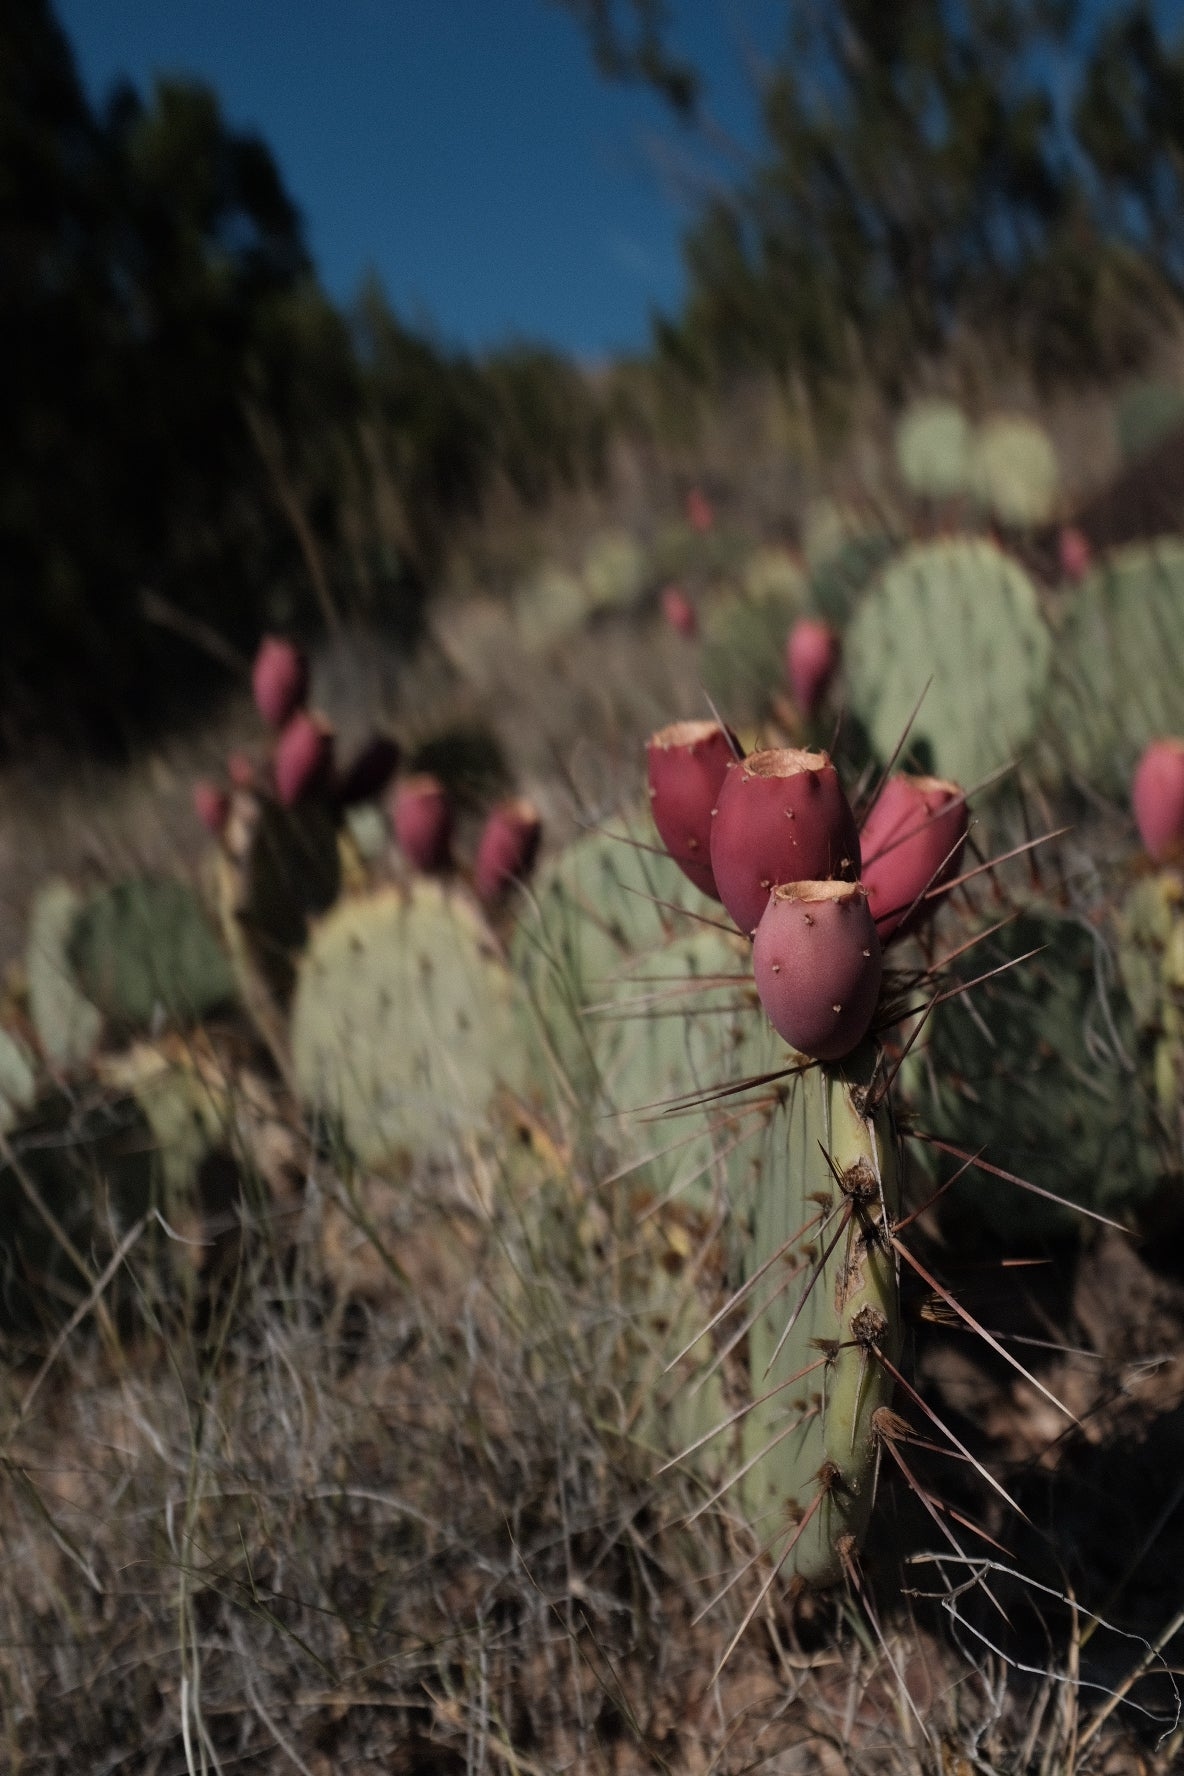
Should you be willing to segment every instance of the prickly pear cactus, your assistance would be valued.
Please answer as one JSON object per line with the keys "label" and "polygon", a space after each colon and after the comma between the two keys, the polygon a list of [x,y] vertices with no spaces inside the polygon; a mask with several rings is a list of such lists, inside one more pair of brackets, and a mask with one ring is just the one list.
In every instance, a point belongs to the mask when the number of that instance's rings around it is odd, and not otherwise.
{"label": "prickly pear cactus", "polygon": [[218,905],[221,927],[245,1004],[258,1016],[271,1004],[284,1005],[292,988],[295,955],[305,943],[310,919],[331,906],[340,889],[341,861],[336,830],[331,814],[312,802],[287,810],[273,800],[246,792],[235,796],[218,861]]}
{"label": "prickly pear cactus", "polygon": [[[1156,1184],[1158,1161],[1146,1097],[1137,1074],[1134,1018],[1104,935],[1066,915],[1033,909],[975,949],[977,964],[983,971],[1038,953],[977,988],[972,1000],[956,999],[938,1009],[928,1023],[915,1098],[920,1126],[972,1153],[984,1148],[983,1159],[1068,1203],[1130,1221]],[[976,1174],[972,1185],[963,1185],[949,1197],[949,1214],[970,1229],[985,1225],[1010,1242],[1075,1236],[1085,1225],[1080,1214],[987,1174]]]}
{"label": "prickly pear cactus", "polygon": [[895,551],[895,542],[886,532],[871,532],[852,538],[825,560],[810,576],[807,603],[811,609],[837,628],[845,627],[860,597],[876,574]]}
{"label": "prickly pear cactus", "polygon": [[517,986],[469,903],[430,881],[419,881],[408,891],[389,888],[342,902],[315,926],[307,949],[300,959],[291,1016],[291,1055],[296,1082],[307,1107],[339,1124],[348,1146],[362,1163],[375,1166],[404,1152],[418,1158],[447,1154],[486,1126],[499,1087],[518,1088],[526,1082],[526,1054]]}
{"label": "prickly pear cactus", "polygon": [[1021,415],[997,415],[982,423],[974,437],[971,460],[971,483],[976,497],[1000,523],[1020,530],[1046,522],[1053,516],[1059,485],[1059,469],[1053,444],[1039,424]]}
{"label": "prickly pear cactus", "polygon": [[1184,879],[1172,870],[1142,879],[1129,892],[1117,916],[1119,966],[1137,1033],[1138,1051],[1165,1138],[1167,1164],[1178,1171],[1184,1158]]}
{"label": "prickly pear cactus", "polygon": [[957,539],[917,544],[892,560],[873,584],[857,610],[846,639],[845,665],[852,706],[882,760],[892,756],[920,699],[905,751],[928,771],[973,787],[1024,750],[1042,713],[1052,645],[1032,583],[1020,565],[984,539]]}
{"label": "prickly pear cactus", "polygon": [[79,907],[69,934],[68,956],[80,988],[114,1029],[147,1030],[162,1015],[171,1021],[192,1022],[233,999],[235,991],[232,972],[198,897],[184,883],[146,878],[121,882],[91,895]]}
{"label": "prickly pear cactus", "polygon": [[676,931],[691,928],[677,921],[677,910],[701,899],[676,864],[653,849],[654,837],[648,814],[639,813],[578,840],[546,864],[536,884],[531,906],[524,910],[511,942],[511,962],[535,1007],[547,1049],[579,1102],[596,1090],[601,1071],[618,1072],[613,1037],[625,1028],[618,1015],[620,999],[631,991],[637,997],[646,990],[630,976],[646,972],[640,962],[665,948]]}
{"label": "prickly pear cactus", "polygon": [[741,581],[745,597],[754,603],[770,598],[780,600],[786,608],[800,609],[805,601],[807,577],[800,562],[788,549],[769,545],[755,550],[744,565]]}
{"label": "prickly pear cactus", "polygon": [[1098,788],[1125,799],[1132,768],[1148,740],[1184,731],[1184,572],[1184,541],[1167,537],[1154,543],[1133,545],[1102,559],[1075,591],[1065,626],[1059,637],[1045,729],[1045,750],[1073,773]]}
{"label": "prickly pear cactus", "polygon": [[590,605],[587,589],[577,575],[560,567],[551,566],[540,569],[529,578],[514,598],[513,607],[514,626],[521,644],[530,651],[544,652],[580,627],[589,613]]}
{"label": "prickly pear cactus", "polygon": [[35,1101],[37,1093],[37,1070],[35,1058],[18,1034],[0,1027],[0,1132],[7,1133],[18,1121],[22,1113],[30,1109]]}
{"label": "prickly pear cactus", "polygon": [[911,404],[897,426],[895,438],[896,460],[901,479],[911,492],[922,498],[945,500],[966,492],[969,486],[972,437],[970,425],[959,407],[950,400],[928,399]]}
{"label": "prickly pear cactus", "polygon": [[742,1420],[741,1503],[756,1535],[784,1576],[817,1587],[839,1581],[867,1526],[873,1503],[877,1462],[876,1411],[889,1404],[902,1341],[895,1260],[886,1236],[899,1212],[900,1175],[897,1142],[887,1107],[867,1116],[858,1083],[839,1070],[815,1068],[796,1079],[767,1125],[751,1192],[750,1235],[743,1248],[744,1276],[753,1285],[746,1312],[763,1305],[749,1335],[750,1408]]}
{"label": "prickly pear cactus", "polygon": [[84,1064],[97,1046],[102,1032],[102,1013],[80,990],[70,958],[70,942],[76,921],[85,901],[68,882],[54,879],[39,891],[31,907],[26,952],[26,968],[30,1013],[42,1051],[52,1067],[68,1071]]}
{"label": "prickly pear cactus", "polygon": [[594,539],[585,554],[582,571],[582,580],[589,610],[627,607],[637,600],[646,585],[647,566],[644,551],[634,538],[622,532],[608,532]]}
{"label": "prickly pear cactus", "polygon": [[757,598],[728,597],[709,607],[704,621],[700,669],[704,687],[725,721],[742,724],[765,716],[774,696],[785,688],[784,652],[786,636],[802,605],[797,591],[791,594],[776,592]]}

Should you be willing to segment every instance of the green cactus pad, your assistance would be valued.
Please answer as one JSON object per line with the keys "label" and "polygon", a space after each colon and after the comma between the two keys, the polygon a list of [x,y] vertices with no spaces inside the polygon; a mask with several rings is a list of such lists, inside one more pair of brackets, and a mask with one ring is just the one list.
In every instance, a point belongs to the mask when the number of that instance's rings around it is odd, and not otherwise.
{"label": "green cactus pad", "polygon": [[839,629],[845,628],[860,597],[876,574],[895,551],[895,545],[888,533],[870,533],[851,538],[812,574],[809,582],[807,603],[812,610]]}
{"label": "green cactus pad", "polygon": [[464,900],[425,880],[406,892],[391,888],[341,903],[317,924],[299,966],[291,1020],[291,1057],[301,1095],[312,1110],[339,1123],[349,1147],[364,1164],[376,1165],[402,1152],[421,1157],[449,1154],[459,1141],[484,1128],[498,1087],[519,1088],[525,1081],[526,1059],[517,990],[476,913]]}
{"label": "green cactus pad", "polygon": [[644,551],[634,538],[623,532],[608,532],[594,539],[585,553],[581,576],[589,610],[624,608],[636,602],[644,589],[647,577],[647,565]]}
{"label": "green cactus pad", "polygon": [[0,1132],[7,1133],[13,1128],[23,1113],[31,1108],[37,1097],[37,1073],[36,1060],[19,1036],[8,1030],[0,1028]]}
{"label": "green cactus pad", "polygon": [[741,578],[742,589],[747,600],[756,604],[768,599],[779,600],[785,608],[802,609],[805,602],[807,577],[798,558],[787,549],[770,545],[755,550],[745,563]]}
{"label": "green cactus pad", "polygon": [[[975,970],[982,973],[1039,948],[1040,954],[978,986],[973,995],[942,1005],[927,1025],[923,1070],[912,1077],[926,1081],[916,1098],[919,1125],[984,1160],[1072,1203],[1121,1220],[1130,1218],[1156,1181],[1157,1163],[1146,1098],[1138,1086],[1134,1018],[1103,937],[1088,926],[1051,912],[1032,910],[975,949]],[[1040,1240],[1076,1235],[1087,1225],[1081,1216],[1005,1181],[974,1171],[950,1194],[950,1219],[970,1229],[986,1226],[1008,1241]]]}
{"label": "green cactus pad", "polygon": [[521,645],[531,651],[544,652],[580,627],[586,618],[590,608],[589,595],[579,576],[561,568],[551,566],[539,570],[528,580],[515,597],[513,604],[514,625]]}
{"label": "green cactus pad", "polygon": [[852,541],[876,529],[859,509],[843,502],[829,499],[817,499],[810,502],[804,514],[801,534],[802,548],[811,574],[818,572]]}
{"label": "green cactus pad", "polygon": [[[878,1451],[873,1416],[892,1399],[892,1378],[871,1347],[896,1365],[902,1341],[895,1261],[883,1235],[899,1210],[899,1167],[896,1137],[886,1108],[869,1120],[858,1103],[858,1088],[834,1070],[813,1069],[796,1079],[764,1132],[752,1190],[751,1237],[744,1246],[744,1272],[750,1279],[772,1259],[746,1306],[750,1314],[771,1296],[748,1335],[751,1407],[742,1420],[742,1462],[751,1463],[740,1484],[740,1501],[757,1537],[775,1563],[784,1557],[783,1577],[819,1587],[842,1580],[845,1537],[860,1543],[871,1513]],[[854,1210],[835,1173],[860,1192]]]}
{"label": "green cactus pad", "polygon": [[171,1021],[193,1022],[235,997],[232,971],[197,896],[184,883],[146,878],[118,883],[91,896],[79,907],[69,935],[68,955],[81,990],[116,1030],[147,1030],[163,1015]]}
{"label": "green cactus pad", "polygon": [[974,436],[970,476],[976,497],[1004,525],[1020,529],[1045,523],[1053,516],[1059,485],[1059,470],[1055,450],[1043,428],[1021,415],[999,415],[985,421]]}
{"label": "green cactus pad", "polygon": [[985,539],[961,539],[917,544],[891,561],[863,599],[848,633],[844,657],[851,702],[881,760],[894,754],[918,699],[922,699],[905,750],[927,769],[972,788],[1024,750],[1042,713],[1052,644],[1039,610],[1034,586],[1022,568]]}
{"label": "green cactus pad", "polygon": [[754,599],[730,596],[710,605],[703,623],[700,670],[703,686],[724,720],[738,725],[764,717],[775,695],[785,689],[785,642],[791,625],[803,606],[797,591],[790,595],[781,592]]}
{"label": "green cactus pad", "polygon": [[896,460],[901,479],[911,492],[922,498],[947,499],[965,493],[969,488],[972,438],[970,425],[959,407],[949,400],[931,399],[916,402],[907,409],[897,426],[895,438]]}
{"label": "green cactus pad", "polygon": [[1169,537],[1153,543],[1133,545],[1103,559],[1075,591],[1058,645],[1045,731],[1047,752],[1098,789],[1125,799],[1133,767],[1146,744],[1153,738],[1184,732],[1184,557],[1184,540]]}
{"label": "green cactus pad", "polygon": [[1184,1097],[1184,879],[1172,870],[1141,879],[1129,892],[1117,916],[1119,966],[1137,1031],[1137,1047],[1143,1080],[1153,1096],[1164,1138],[1168,1169],[1180,1170],[1180,1112]]}
{"label": "green cactus pad", "polygon": [[102,1032],[102,1014],[79,988],[70,958],[70,943],[76,920],[84,904],[83,897],[64,880],[52,880],[41,889],[31,907],[26,953],[26,973],[31,1017],[44,1055],[53,1067],[67,1071],[84,1064],[97,1046]]}

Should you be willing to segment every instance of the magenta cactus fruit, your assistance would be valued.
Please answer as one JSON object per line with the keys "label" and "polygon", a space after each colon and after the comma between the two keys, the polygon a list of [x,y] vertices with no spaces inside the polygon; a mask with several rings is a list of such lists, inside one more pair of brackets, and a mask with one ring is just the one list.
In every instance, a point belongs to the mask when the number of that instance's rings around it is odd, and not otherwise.
{"label": "magenta cactus fruit", "polygon": [[502,803],[494,808],[487,819],[479,841],[474,870],[474,885],[478,898],[487,905],[497,901],[514,883],[526,880],[532,869],[541,843],[542,823],[537,808],[529,800],[519,798]]}
{"label": "magenta cactus fruit", "polygon": [[229,812],[229,795],[222,786],[208,779],[203,779],[194,783],[192,795],[194,809],[202,824],[215,836],[219,836],[225,827]]}
{"label": "magenta cactus fruit", "polygon": [[832,881],[799,881],[775,887],[756,931],[753,950],[754,973],[759,997],[775,1029],[795,1050],[820,1061],[836,1061],[851,1052],[867,1033],[878,998],[882,972],[881,947],[863,885]]}
{"label": "magenta cactus fruit", "polygon": [[338,807],[344,809],[377,799],[384,793],[394,776],[400,762],[400,747],[391,736],[376,735],[360,750],[340,777],[335,790],[335,800]]}
{"label": "magenta cactus fruit", "polygon": [[860,837],[864,860],[861,878],[868,891],[870,909],[882,944],[899,929],[914,929],[934,903],[917,904],[921,896],[955,876],[969,825],[965,795],[957,784],[937,778],[899,774],[887,780],[866,817]]}
{"label": "magenta cactus fruit", "polygon": [[853,814],[828,753],[796,749],[776,749],[757,752],[729,765],[711,822],[710,859],[717,893],[740,930],[754,933],[775,886],[802,880],[857,879],[860,872],[860,839]]}
{"label": "magenta cactus fruit", "polygon": [[664,588],[661,597],[661,605],[663,616],[668,626],[677,633],[687,639],[694,639],[698,631],[698,618],[695,608],[681,587],[672,583]]}
{"label": "magenta cactus fruit", "polygon": [[1064,577],[1074,583],[1081,581],[1089,571],[1092,561],[1092,550],[1088,539],[1080,529],[1068,525],[1060,531],[1058,541],[1058,554],[1060,567]]}
{"label": "magenta cactus fruit", "polygon": [[334,738],[332,727],[323,718],[302,709],[293,714],[278,737],[273,758],[274,783],[277,797],[283,806],[289,806],[328,788],[332,779]]}
{"label": "magenta cactus fruit", "polygon": [[236,789],[251,790],[257,786],[258,772],[254,761],[246,754],[240,751],[236,751],[227,756],[226,769],[229,781]]}
{"label": "magenta cactus fruit", "polygon": [[658,833],[668,853],[698,889],[715,899],[721,898],[713,873],[710,853],[713,813],[730,766],[741,753],[736,738],[717,721],[687,721],[672,724],[652,735],[646,746],[651,809]]}
{"label": "magenta cactus fruit", "polygon": [[815,713],[829,687],[839,663],[841,645],[838,633],[822,620],[804,616],[796,620],[789,633],[786,644],[786,670],[794,701],[808,718]]}
{"label": "magenta cactus fruit", "polygon": [[390,802],[391,823],[398,845],[410,863],[421,872],[433,873],[446,869],[451,862],[452,810],[447,791],[439,779],[426,772],[405,778],[396,784]]}
{"label": "magenta cactus fruit", "polygon": [[1152,858],[1158,861],[1184,846],[1184,738],[1166,737],[1151,742],[1141,756],[1132,780],[1132,806],[1139,834],[1145,849]]}
{"label": "magenta cactus fruit", "polygon": [[287,639],[275,636],[265,636],[259,645],[252,671],[252,691],[257,710],[265,722],[273,728],[282,729],[306,701],[308,693],[308,662],[303,650]]}
{"label": "magenta cactus fruit", "polygon": [[702,488],[697,486],[691,488],[686,497],[685,509],[688,525],[696,534],[705,534],[711,530],[715,521],[715,512],[711,501]]}

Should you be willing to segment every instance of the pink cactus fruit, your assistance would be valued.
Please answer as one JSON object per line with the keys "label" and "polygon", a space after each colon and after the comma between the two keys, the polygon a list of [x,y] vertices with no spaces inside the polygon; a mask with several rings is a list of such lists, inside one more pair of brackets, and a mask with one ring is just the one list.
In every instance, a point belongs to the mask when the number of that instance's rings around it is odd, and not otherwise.
{"label": "pink cactus fruit", "polygon": [[1088,539],[1079,528],[1068,526],[1061,529],[1058,540],[1058,554],[1061,571],[1065,578],[1074,583],[1080,582],[1088,572],[1092,563],[1092,550]]}
{"label": "pink cactus fruit", "polygon": [[226,762],[226,771],[230,782],[234,788],[244,790],[254,789],[258,781],[258,772],[254,761],[246,754],[237,750],[229,755]]}
{"label": "pink cactus fruit", "polygon": [[830,625],[819,619],[804,616],[797,619],[790,630],[786,644],[786,671],[795,702],[807,718],[815,714],[833,678],[839,663],[841,647],[839,635]]}
{"label": "pink cactus fruit", "polygon": [[713,505],[704,491],[698,486],[691,488],[686,497],[685,506],[686,518],[691,529],[698,534],[705,534],[711,530],[716,520]]}
{"label": "pink cactus fruit", "polygon": [[210,779],[201,779],[194,784],[192,794],[194,809],[200,821],[212,835],[219,836],[225,827],[229,813],[230,801],[227,791],[220,785]]}
{"label": "pink cactus fruit", "polygon": [[400,747],[391,736],[376,735],[357,753],[338,781],[335,792],[335,801],[339,808],[349,808],[365,802],[377,800],[384,793],[394,776],[400,760]]}
{"label": "pink cactus fruit", "polygon": [[865,819],[861,834],[863,858],[862,880],[868,891],[869,905],[882,944],[898,930],[915,928],[933,907],[933,901],[918,903],[919,897],[955,876],[967,834],[968,812],[964,794],[957,784],[936,778],[899,774],[887,780]]}
{"label": "pink cactus fruit", "polygon": [[661,595],[661,605],[663,616],[668,626],[678,634],[688,639],[694,639],[698,631],[698,617],[694,606],[680,586],[672,584],[665,587]]}
{"label": "pink cactus fruit", "polygon": [[688,721],[671,724],[654,734],[646,745],[651,810],[660,838],[669,855],[701,892],[720,900],[711,863],[712,816],[730,764],[742,754],[735,738],[717,721]]}
{"label": "pink cactus fruit", "polygon": [[1141,756],[1132,781],[1132,804],[1139,835],[1148,854],[1158,862],[1184,846],[1184,738],[1168,737],[1152,741]]}
{"label": "pink cactus fruit", "polygon": [[396,784],[390,799],[391,824],[399,847],[412,865],[423,873],[434,873],[447,869],[451,861],[452,809],[446,789],[439,779],[426,772],[405,778]]}
{"label": "pink cactus fruit", "polygon": [[281,729],[305,703],[308,693],[308,662],[303,650],[287,639],[275,636],[265,636],[259,645],[252,671],[252,687],[255,704],[262,718],[270,727]]}
{"label": "pink cactus fruit", "polygon": [[281,804],[289,807],[308,797],[328,789],[333,773],[334,732],[331,726],[321,717],[300,708],[292,715],[277,739],[273,757],[273,769],[276,794]]}
{"label": "pink cactus fruit", "polygon": [[536,860],[542,836],[542,822],[537,808],[529,800],[517,798],[498,805],[491,812],[481,833],[475,862],[474,885],[478,897],[483,904],[491,904],[503,896],[512,884],[528,878]]}
{"label": "pink cactus fruit", "polygon": [[711,823],[710,858],[718,895],[738,927],[747,934],[754,933],[774,886],[795,881],[856,880],[860,873],[860,839],[853,814],[828,753],[796,749],[776,749],[757,752],[729,765]]}
{"label": "pink cactus fruit", "polygon": [[760,999],[776,1031],[796,1050],[815,1059],[832,1062],[851,1052],[867,1033],[878,998],[882,972],[881,948],[863,884],[828,881],[800,881],[775,887],[756,930],[753,952],[754,975]]}

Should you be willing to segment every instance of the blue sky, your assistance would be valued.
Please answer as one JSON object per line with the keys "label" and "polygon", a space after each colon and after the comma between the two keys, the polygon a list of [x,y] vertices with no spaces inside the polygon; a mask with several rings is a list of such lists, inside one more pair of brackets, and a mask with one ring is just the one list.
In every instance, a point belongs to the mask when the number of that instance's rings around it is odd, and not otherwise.
{"label": "blue sky", "polygon": [[368,267],[376,268],[400,314],[453,344],[477,349],[523,338],[546,341],[590,360],[647,343],[651,311],[676,307],[683,287],[678,243],[693,199],[720,172],[735,174],[760,137],[754,82],[784,31],[785,0],[674,0],[675,45],[705,73],[707,113],[738,155],[683,129],[654,94],[602,82],[576,22],[546,0],[54,0],[88,91],[98,100],[122,74],[147,90],[156,74],[185,73],[213,85],[233,126],[257,130],[272,147],[305,225],[322,278],[333,297],[348,301]]}

